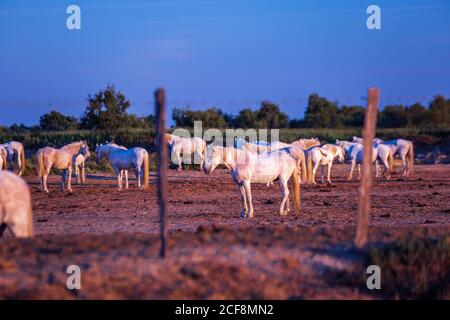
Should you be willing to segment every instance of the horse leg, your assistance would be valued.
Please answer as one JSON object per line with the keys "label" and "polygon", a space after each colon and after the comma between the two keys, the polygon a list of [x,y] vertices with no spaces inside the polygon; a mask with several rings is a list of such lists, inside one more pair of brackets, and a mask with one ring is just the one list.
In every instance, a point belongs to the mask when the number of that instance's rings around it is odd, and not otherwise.
{"label": "horse leg", "polygon": [[142,170],[139,167],[136,169],[135,170],[136,177],[138,189],[141,190],[141,180]]}
{"label": "horse leg", "polygon": [[243,208],[241,212],[240,217],[243,218],[247,217],[248,211],[247,201],[246,198],[245,189],[243,185],[239,185],[239,189],[241,197],[242,204]]}
{"label": "horse leg", "polygon": [[245,180],[244,182],[244,186],[247,198],[248,206],[248,216],[249,218],[253,218],[254,216],[254,211],[252,203],[252,198],[251,189],[250,180]]}
{"label": "horse leg", "polygon": [[85,167],[85,163],[83,162],[81,166],[81,183],[84,184],[86,183],[86,178]]}
{"label": "horse leg", "polygon": [[177,160],[178,166],[177,172],[178,171],[182,171],[182,164],[181,157],[179,152],[176,152],[175,155]]}
{"label": "horse leg", "polygon": [[124,170],[125,180],[125,189],[128,190],[129,188],[128,174],[128,170]]}
{"label": "horse leg", "polygon": [[357,167],[358,173],[358,179],[361,180],[361,164],[358,163]]}
{"label": "horse leg", "polygon": [[350,172],[348,178],[348,180],[352,180],[353,172],[355,164],[355,160],[352,160],[351,163],[351,167]]}
{"label": "horse leg", "polygon": [[312,172],[312,184],[316,185],[314,184],[316,184],[315,179],[316,172],[320,163],[320,161],[315,164],[314,165]]}
{"label": "horse leg", "polygon": [[61,191],[64,192],[65,188],[65,184],[67,173],[67,169],[66,169],[62,171],[61,178]]}
{"label": "horse leg", "polygon": [[117,189],[118,191],[122,191],[122,188],[123,184],[121,170],[116,168],[114,168],[115,173],[117,178]]}
{"label": "horse leg", "polygon": [[21,162],[20,151],[17,155],[18,171],[19,169],[18,174],[19,177],[22,176],[22,166]]}
{"label": "horse leg", "polygon": [[279,182],[280,190],[283,198],[281,203],[280,205],[279,214],[282,216],[287,215],[288,209],[287,211],[286,204],[287,200],[289,196],[289,190],[287,184],[287,180],[281,179],[280,177]]}
{"label": "horse leg", "polygon": [[70,164],[67,170],[67,189],[69,193],[72,192],[71,184],[72,174],[72,164]]}
{"label": "horse leg", "polygon": [[403,152],[401,152],[401,154],[403,170],[402,176],[405,177],[408,175],[407,163],[406,158],[406,154]]}
{"label": "horse leg", "polygon": [[47,185],[47,182],[50,171],[50,169],[49,167],[43,175],[42,178],[43,191],[46,193],[50,193],[49,192]]}
{"label": "horse leg", "polygon": [[331,160],[328,164],[327,170],[328,168],[327,177],[327,181],[330,185],[332,183],[331,180],[331,172],[332,162]]}
{"label": "horse leg", "polygon": [[79,166],[77,165],[75,165],[75,169],[76,183],[79,184],[80,184],[80,173]]}

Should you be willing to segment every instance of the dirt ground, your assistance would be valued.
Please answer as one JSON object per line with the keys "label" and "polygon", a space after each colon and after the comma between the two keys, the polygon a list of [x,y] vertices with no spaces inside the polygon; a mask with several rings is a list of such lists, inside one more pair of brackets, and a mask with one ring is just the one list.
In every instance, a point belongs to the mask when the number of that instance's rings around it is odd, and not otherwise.
{"label": "dirt ground", "polygon": [[[159,222],[155,188],[155,175],[151,176],[151,192],[138,192],[133,179],[129,191],[117,192],[114,177],[107,175],[88,175],[88,184],[80,186],[75,185],[71,194],[59,192],[59,177],[55,176],[50,179],[50,195],[40,192],[37,177],[26,178],[32,193],[36,239],[32,240],[19,240],[8,237],[0,240],[0,298],[56,298],[109,299],[113,298],[152,299],[300,299],[351,298],[364,299],[378,298],[372,292],[336,281],[340,271],[353,267],[358,259],[344,249],[350,247],[354,232],[354,219],[358,203],[358,180],[346,181],[348,165],[335,165],[332,171],[333,185],[319,184],[301,187],[301,212],[284,217],[277,215],[280,198],[278,186],[253,185],[255,219],[239,219],[241,204],[238,192],[226,170],[216,170],[211,177],[197,171],[169,172],[169,257],[162,262],[158,257],[158,240]],[[427,237],[445,234],[450,231],[450,165],[419,165],[412,176],[403,180],[398,173],[389,181],[378,179],[374,181],[370,242],[383,242],[412,236]],[[70,291],[66,288],[66,266],[78,264],[82,271],[82,290]]]}

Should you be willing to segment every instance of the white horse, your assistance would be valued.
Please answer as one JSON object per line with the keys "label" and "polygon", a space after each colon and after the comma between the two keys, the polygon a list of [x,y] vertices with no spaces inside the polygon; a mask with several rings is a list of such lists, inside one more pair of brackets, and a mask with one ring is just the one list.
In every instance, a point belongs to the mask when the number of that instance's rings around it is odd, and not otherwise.
{"label": "white horse", "polygon": [[7,170],[7,150],[2,146],[0,146],[0,170]]}
{"label": "white horse", "polygon": [[[228,170],[235,170],[239,162],[240,163],[245,163],[245,162],[249,156],[249,152],[245,150],[242,150],[231,147],[227,147],[208,145],[207,150],[207,155],[205,161],[204,168],[204,172],[210,176],[217,166],[223,164]],[[302,175],[302,177],[306,177],[306,166],[305,155],[302,150],[298,150],[299,165]]]}
{"label": "white horse", "polygon": [[[388,181],[390,178],[390,172],[392,171],[393,167],[394,154],[392,150],[388,145],[384,144],[384,140],[377,138],[373,139],[374,147],[377,151],[377,161],[381,161],[384,167],[384,171],[383,174]],[[362,144],[364,140],[361,138],[354,136],[353,138],[353,142],[360,143]],[[382,174],[379,170],[379,166],[375,166],[377,167],[376,177],[378,177]]]}
{"label": "white horse", "polygon": [[[128,170],[127,169],[123,169],[121,170],[120,171],[120,176],[119,178],[122,182],[123,180],[124,177],[125,179],[125,190],[128,190],[129,188]],[[108,142],[105,144],[110,145],[111,145],[124,150],[128,150],[129,149],[124,146],[116,144],[113,142]]]}
{"label": "white horse", "polygon": [[305,150],[311,147],[316,146],[320,146],[320,142],[317,138],[305,139],[300,139],[293,142],[289,144],[284,142],[279,141],[275,141],[271,143],[268,143],[264,141],[248,142],[245,140],[235,137],[234,142],[234,148],[245,150],[257,154],[261,154],[277,150],[284,148],[292,147],[293,146]]}
{"label": "white horse", "polygon": [[86,183],[85,164],[85,163],[90,156],[89,148],[87,146],[85,149],[85,154],[80,153],[74,156],[73,162],[75,170],[75,175],[77,180],[77,184],[84,184]]}
{"label": "white horse", "polygon": [[21,176],[24,172],[26,165],[24,147],[22,143],[15,141],[10,141],[1,145],[0,146],[2,146],[6,149],[7,153],[7,159],[9,170],[13,171],[15,162],[17,163],[18,171],[18,175]]}
{"label": "white horse", "polygon": [[114,171],[117,178],[118,188],[119,192],[123,189],[122,170],[135,169],[137,184],[140,190],[149,190],[149,163],[148,152],[143,148],[137,147],[129,149],[125,149],[122,147],[109,144],[103,145],[101,144],[96,146],[96,160],[98,162],[105,158],[109,161]]}
{"label": "white horse", "polygon": [[178,171],[182,171],[181,153],[183,156],[190,155],[194,154],[194,163],[196,163],[195,156],[200,157],[200,170],[202,170],[204,162],[206,155],[206,142],[202,139],[198,137],[194,137],[190,138],[181,137],[166,133],[165,136],[165,140],[168,145],[170,153],[175,156],[178,166]]}
{"label": "white horse", "polygon": [[13,173],[6,171],[0,171],[0,237],[3,235],[4,231],[8,228],[14,237],[33,237],[33,226],[32,211],[31,198],[28,186],[24,180]]}
{"label": "white horse", "polygon": [[[349,175],[347,180],[352,180],[355,164],[358,164],[358,169],[359,179],[361,179],[361,171],[360,166],[363,161],[363,145],[359,143],[354,142],[342,141],[336,140],[336,145],[342,147],[345,151],[346,157],[349,157],[351,161],[351,167]],[[372,163],[375,162],[376,171],[376,175],[379,172],[377,158],[377,151],[375,147],[372,147]]]}
{"label": "white horse", "polygon": [[308,183],[316,184],[315,179],[316,172],[319,166],[321,167],[321,182],[324,183],[324,168],[326,165],[328,170],[327,175],[327,182],[331,184],[331,168],[334,160],[336,156],[341,163],[345,160],[344,156],[345,152],[342,147],[336,145],[330,144],[326,144],[321,147],[313,147],[305,151],[307,161],[308,179]]}
{"label": "white horse", "polygon": [[381,146],[383,145],[388,147],[390,149],[392,156],[399,155],[402,161],[403,169],[402,176],[407,177],[413,171],[414,161],[414,150],[413,143],[410,141],[402,139],[396,139],[394,140],[386,141],[379,145]]}
{"label": "white horse", "polygon": [[241,196],[242,204],[243,208],[240,216],[254,218],[254,211],[252,202],[251,183],[256,183],[267,184],[278,179],[283,198],[279,211],[280,215],[286,215],[290,211],[288,181],[292,176],[292,182],[294,194],[294,203],[296,211],[300,211],[300,185],[298,169],[301,162],[304,162],[304,153],[299,149],[295,147],[291,147],[274,151],[261,155],[257,155],[249,152],[245,152],[244,161],[237,161],[235,168],[231,172],[233,180],[239,188]]}
{"label": "white horse", "polygon": [[55,165],[58,170],[63,170],[62,174],[61,189],[64,192],[66,180],[67,180],[67,188],[68,192],[72,192],[71,181],[73,161],[76,156],[80,154],[85,155],[87,148],[87,143],[84,141],[79,141],[67,145],[59,149],[48,147],[42,148],[38,150],[36,155],[38,167],[38,174],[41,179],[41,185],[42,189],[45,193],[49,193],[47,186],[47,180],[52,166]]}

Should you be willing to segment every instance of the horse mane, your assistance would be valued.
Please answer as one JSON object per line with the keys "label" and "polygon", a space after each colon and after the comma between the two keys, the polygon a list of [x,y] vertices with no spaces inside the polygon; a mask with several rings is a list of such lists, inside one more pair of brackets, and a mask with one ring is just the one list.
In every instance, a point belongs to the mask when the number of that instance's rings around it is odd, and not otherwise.
{"label": "horse mane", "polygon": [[86,143],[82,141],[77,141],[79,142],[73,142],[62,147],[61,149],[68,149],[72,151],[72,152],[76,152],[81,146],[82,145]]}

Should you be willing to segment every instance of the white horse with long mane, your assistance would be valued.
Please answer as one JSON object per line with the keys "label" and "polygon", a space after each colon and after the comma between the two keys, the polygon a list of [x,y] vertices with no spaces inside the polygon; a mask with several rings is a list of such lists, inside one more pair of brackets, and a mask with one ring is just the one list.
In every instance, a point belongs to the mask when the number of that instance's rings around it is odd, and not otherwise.
{"label": "white horse with long mane", "polygon": [[413,171],[414,163],[414,147],[412,142],[408,140],[400,139],[395,139],[393,140],[385,141],[378,146],[386,146],[390,149],[392,156],[399,155],[402,161],[403,171],[401,176],[407,177]]}
{"label": "white horse with long mane", "polygon": [[254,218],[254,210],[252,202],[251,184],[255,183],[268,184],[278,179],[283,198],[279,210],[280,215],[286,215],[290,210],[288,181],[292,176],[292,185],[294,193],[294,203],[296,211],[300,211],[300,192],[299,167],[303,164],[304,169],[304,152],[298,148],[294,147],[285,148],[273,151],[260,155],[245,151],[233,148],[211,147],[205,166],[205,171],[210,174],[218,164],[225,163],[232,168],[231,174],[240,191],[243,209],[240,216]]}
{"label": "white horse with long mane", "polygon": [[21,176],[24,172],[26,166],[25,153],[23,144],[19,142],[15,141],[10,141],[0,145],[1,146],[5,148],[7,152],[7,161],[9,169],[9,170],[13,171],[14,169],[14,164],[17,163],[18,171],[18,175]]}
{"label": "white horse with long mane", "polygon": [[308,172],[307,177],[308,183],[316,184],[315,177],[317,170],[320,165],[321,169],[321,182],[324,183],[324,167],[327,166],[327,182],[331,185],[331,169],[334,159],[337,158],[342,163],[346,159],[344,158],[345,152],[343,148],[339,146],[331,144],[326,144],[320,147],[313,147],[305,151],[305,155],[307,160],[307,170]]}
{"label": "white horse with long mane", "polygon": [[86,155],[88,148],[86,141],[80,141],[71,143],[59,149],[49,147],[45,147],[38,150],[36,154],[38,169],[38,173],[41,183],[42,190],[46,193],[48,193],[47,182],[48,176],[53,165],[58,169],[62,170],[61,189],[64,192],[66,182],[67,180],[67,190],[72,193],[71,183],[73,160],[80,154]]}
{"label": "white horse with long mane", "polygon": [[33,237],[33,225],[32,212],[31,197],[27,183],[24,180],[13,173],[6,171],[0,171],[0,238],[6,229],[8,229],[14,237]]}
{"label": "white horse with long mane", "polygon": [[117,178],[118,189],[119,191],[123,190],[122,171],[131,169],[135,170],[138,188],[141,190],[149,190],[149,158],[148,153],[144,148],[136,147],[129,149],[111,144],[101,144],[96,146],[96,160],[101,161],[104,157],[109,161],[114,171]]}
{"label": "white horse with long mane", "polygon": [[192,138],[181,137],[167,133],[165,135],[165,140],[168,145],[171,156],[171,158],[173,154],[178,165],[178,171],[182,171],[182,166],[181,153],[183,156],[190,155],[188,156],[194,155],[194,163],[197,162],[195,158],[197,155],[200,159],[200,170],[202,170],[205,158],[206,158],[206,142],[202,138],[198,137],[190,137]]}

